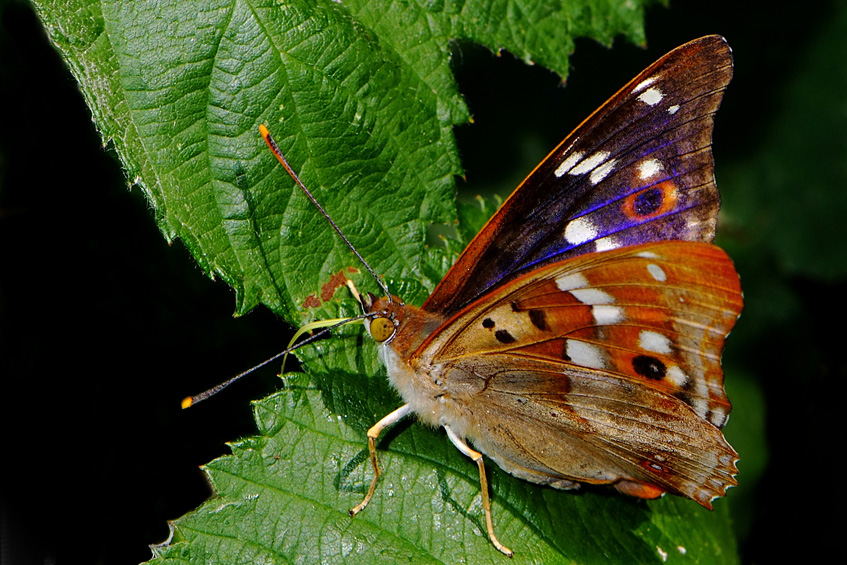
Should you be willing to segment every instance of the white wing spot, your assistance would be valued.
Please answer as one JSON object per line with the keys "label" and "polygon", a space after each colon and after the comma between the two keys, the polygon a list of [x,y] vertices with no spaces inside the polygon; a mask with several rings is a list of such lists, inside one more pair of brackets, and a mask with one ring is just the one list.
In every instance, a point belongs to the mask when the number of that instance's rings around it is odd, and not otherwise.
{"label": "white wing spot", "polygon": [[589,177],[589,181],[590,181],[592,185],[596,185],[612,172],[614,170],[614,166],[617,160],[615,159],[610,159],[592,171]]}
{"label": "white wing spot", "polygon": [[659,257],[656,253],[649,251],[643,251],[636,254],[637,257],[652,259],[658,259]]}
{"label": "white wing spot", "polygon": [[594,345],[571,339],[566,340],[566,353],[572,362],[578,365],[589,368],[602,369],[606,367],[606,363],[604,357],[602,349]]}
{"label": "white wing spot", "polygon": [[649,179],[664,170],[662,163],[655,159],[647,159],[638,164],[638,168],[639,178],[643,180]]}
{"label": "white wing spot", "polygon": [[696,398],[691,406],[694,410],[696,414],[702,418],[705,418],[709,411],[708,401],[702,398]]}
{"label": "white wing spot", "polygon": [[645,88],[653,84],[657,81],[659,77],[657,74],[646,79],[641,82],[634,88],[632,92],[635,93],[639,92]]}
{"label": "white wing spot", "polygon": [[647,330],[642,330],[639,335],[639,346],[644,350],[662,354],[671,354],[671,342],[669,338],[659,333]]}
{"label": "white wing spot", "polygon": [[568,171],[568,174],[575,176],[587,173],[592,171],[607,160],[610,155],[609,151],[599,151],[581,161]]}
{"label": "white wing spot", "polygon": [[619,307],[607,305],[596,305],[592,307],[592,314],[596,323],[599,325],[609,325],[616,324],[622,321],[625,318],[623,310]]}
{"label": "white wing spot", "polygon": [[678,387],[685,387],[689,381],[688,375],[683,372],[677,365],[672,365],[668,367],[666,374],[666,379],[673,384]]}
{"label": "white wing spot", "polygon": [[595,241],[595,251],[600,252],[615,249],[621,246],[620,242],[611,236],[606,237],[602,238]]}
{"label": "white wing spot", "polygon": [[711,412],[709,416],[709,420],[717,427],[723,427],[725,424],[728,417],[724,409],[720,407],[715,407]]}
{"label": "white wing spot", "polygon": [[651,106],[654,106],[660,102],[664,97],[664,95],[658,88],[652,87],[642,93],[638,98],[642,102]]}
{"label": "white wing spot", "polygon": [[570,144],[568,146],[563,152],[562,150],[562,156],[568,155],[580,138],[581,137],[577,136],[572,139]]}
{"label": "white wing spot", "polygon": [[554,172],[554,173],[557,178],[562,176],[569,171],[578,163],[581,161],[585,153],[581,151],[576,151],[565,159]]}
{"label": "white wing spot", "polygon": [[586,287],[590,285],[582,273],[574,273],[572,274],[564,275],[557,278],[555,282],[558,288],[563,291],[570,291],[577,288]]}
{"label": "white wing spot", "polygon": [[658,265],[650,263],[652,264],[648,264],[647,269],[650,274],[656,281],[660,282],[664,282],[667,280],[667,276],[664,270]]}
{"label": "white wing spot", "polygon": [[679,105],[673,105],[668,108],[668,113],[672,115],[676,113],[679,109]]}
{"label": "white wing spot", "polygon": [[569,291],[574,297],[582,303],[588,305],[611,304],[615,302],[614,297],[602,290],[595,288],[582,288],[580,289],[574,289]]}
{"label": "white wing spot", "polygon": [[567,242],[573,245],[581,244],[591,240],[597,235],[597,230],[591,221],[583,216],[570,221],[566,226],[564,235]]}

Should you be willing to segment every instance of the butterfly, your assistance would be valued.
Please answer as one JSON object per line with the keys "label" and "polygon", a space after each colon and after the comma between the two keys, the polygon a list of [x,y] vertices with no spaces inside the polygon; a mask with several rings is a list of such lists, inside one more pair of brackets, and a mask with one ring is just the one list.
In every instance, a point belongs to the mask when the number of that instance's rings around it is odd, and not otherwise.
{"label": "butterfly", "polygon": [[373,477],[364,500],[349,512],[354,516],[370,502],[381,474],[375,444],[383,431],[409,415],[445,431],[451,443],[477,464],[487,533],[492,544],[505,555],[513,555],[495,536],[483,454],[515,477],[560,489],[578,489],[582,483],[610,486],[633,497],[649,499],[670,493],[690,498],[706,508],[736,482],[738,455],[721,434],[731,407],[723,386],[721,356],[726,338],[744,306],[738,274],[726,253],[713,244],[720,201],[714,179],[711,145],[713,119],[732,74],[732,52],[723,37],[707,36],[678,47],[644,70],[584,121],[535,168],[475,237],[421,308],[395,298],[301,183],[264,125],[259,130],[276,156],[371,273],[386,296],[359,295],[365,324],[404,404],[371,427],[367,433]]}

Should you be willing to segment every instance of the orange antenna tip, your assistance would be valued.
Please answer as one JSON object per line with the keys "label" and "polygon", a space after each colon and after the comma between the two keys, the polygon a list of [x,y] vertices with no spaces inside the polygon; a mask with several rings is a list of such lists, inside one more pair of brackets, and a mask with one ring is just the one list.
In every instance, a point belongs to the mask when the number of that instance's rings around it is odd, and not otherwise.
{"label": "orange antenna tip", "polygon": [[186,409],[192,406],[194,402],[194,401],[193,397],[188,397],[184,398],[181,402],[181,407],[182,409]]}

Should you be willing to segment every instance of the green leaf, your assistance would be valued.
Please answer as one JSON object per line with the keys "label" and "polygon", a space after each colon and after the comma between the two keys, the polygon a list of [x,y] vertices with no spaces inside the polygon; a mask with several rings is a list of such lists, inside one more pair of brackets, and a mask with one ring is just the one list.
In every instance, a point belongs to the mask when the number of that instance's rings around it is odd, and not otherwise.
{"label": "green leaf", "polygon": [[500,206],[502,203],[502,199],[496,195],[490,198],[486,198],[478,195],[472,202],[459,202],[458,207],[459,218],[458,227],[458,235],[463,241],[468,241],[479,232],[488,220]]}
{"label": "green leaf", "polygon": [[618,32],[643,43],[642,3],[582,1],[559,6],[540,0],[527,3],[402,3],[270,2],[110,2],[41,0],[34,3],[49,33],[77,78],[105,143],[113,144],[132,181],[146,193],[165,237],[182,240],[206,272],[222,278],[236,290],[238,314],[261,303],[292,320],[308,296],[318,296],[331,274],[353,264],[350,254],[272,158],[257,135],[257,124],[266,122],[295,169],[379,274],[395,280],[414,279],[430,290],[438,280],[423,268],[427,225],[455,222],[454,177],[462,172],[451,127],[470,118],[450,71],[450,40],[468,38],[539,62],[564,75],[575,35],[592,37],[607,43]]}
{"label": "green leaf", "polygon": [[[409,302],[419,303],[436,284],[461,246],[454,238],[443,247],[425,246],[430,224],[455,224],[454,177],[462,172],[451,128],[469,117],[450,70],[450,40],[466,38],[547,66],[564,76],[575,36],[592,37],[608,44],[617,33],[643,43],[642,3],[587,0],[560,5],[543,1],[446,3],[305,2],[110,2],[40,0],[35,7],[79,83],[105,143],[113,145],[133,184],[145,192],[164,237],[182,240],[207,274],[222,278],[236,290],[238,314],[262,304],[291,321],[353,313],[357,305],[331,280],[342,269],[360,288],[377,290],[345,247],[289,179],[257,135],[257,124],[267,123],[293,167],[371,265]],[[336,337],[300,351],[311,378],[292,377],[285,391],[254,404],[259,434],[231,445],[234,453],[205,467],[217,495],[203,507],[173,522],[173,539],[156,549],[154,562],[423,561],[503,561],[484,534],[476,467],[453,448],[442,433],[413,423],[401,424],[380,442],[384,477],[370,506],[354,519],[346,511],[361,500],[371,477],[364,432],[378,419],[399,405],[361,327],[346,327]],[[539,562],[660,562],[664,559],[734,562],[736,550],[724,504],[711,514],[690,501],[667,499],[646,503],[592,489],[581,496],[539,487],[512,477],[489,465],[495,526],[500,539],[516,551],[516,559]],[[489,211],[463,215],[458,237],[465,241]]]}

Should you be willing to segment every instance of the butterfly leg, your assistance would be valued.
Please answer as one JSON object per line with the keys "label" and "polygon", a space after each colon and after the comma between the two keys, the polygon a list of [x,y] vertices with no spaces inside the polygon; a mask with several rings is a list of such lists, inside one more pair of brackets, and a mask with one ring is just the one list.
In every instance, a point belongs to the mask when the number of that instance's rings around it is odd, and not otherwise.
{"label": "butterfly leg", "polygon": [[373,478],[365,498],[355,507],[349,511],[350,516],[354,516],[363,510],[367,505],[374,494],[375,488],[381,473],[377,458],[376,449],[376,442],[381,432],[387,428],[392,426],[412,412],[410,405],[404,405],[386,416],[380,420],[367,431],[370,458],[374,473]]}
{"label": "butterfly leg", "polygon": [[513,551],[500,543],[494,532],[490,506],[490,502],[486,475],[483,458],[481,453],[474,450],[447,425],[443,426],[451,442],[465,455],[474,461],[477,465],[479,470],[483,507],[487,531],[491,543],[501,552],[509,557],[513,557]]}

